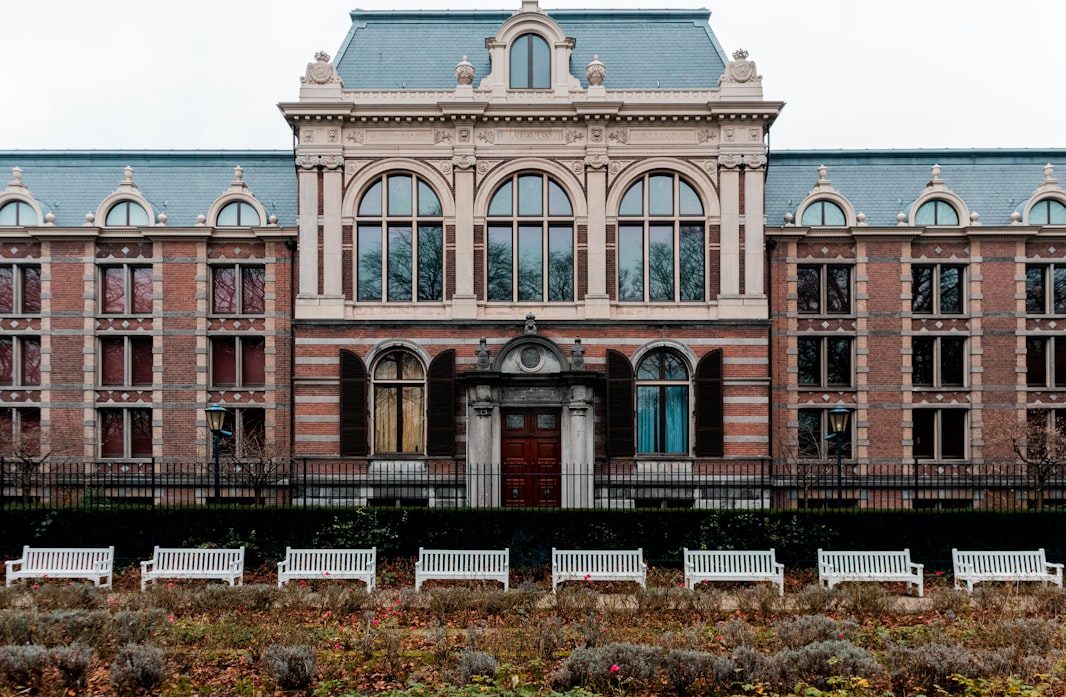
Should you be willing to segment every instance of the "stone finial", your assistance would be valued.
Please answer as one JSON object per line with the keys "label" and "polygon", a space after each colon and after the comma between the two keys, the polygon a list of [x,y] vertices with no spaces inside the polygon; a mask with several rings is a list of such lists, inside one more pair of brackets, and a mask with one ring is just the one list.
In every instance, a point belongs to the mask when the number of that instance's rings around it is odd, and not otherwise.
{"label": "stone finial", "polygon": [[164,212],[160,212],[157,216],[157,221],[160,226],[166,226],[167,216]]}
{"label": "stone finial", "polygon": [[978,211],[972,211],[969,216],[972,225],[977,226],[981,224],[979,219],[980,217]]}
{"label": "stone finial", "polygon": [[784,221],[786,226],[792,225],[794,219],[794,215],[791,211],[787,211],[784,215]]}
{"label": "stone finial", "polygon": [[1011,225],[1021,225],[1021,219],[1022,218],[1021,213],[1016,210],[1010,214]]}
{"label": "stone finial", "polygon": [[468,56],[464,55],[461,61],[455,67],[456,80],[459,85],[468,86],[472,84],[476,70],[472,63],[469,63]]}
{"label": "stone finial", "polygon": [[480,337],[479,346],[475,351],[477,358],[477,370],[488,370],[490,366],[489,360],[490,352],[487,345],[487,341],[485,337]]}
{"label": "stone finial", "polygon": [[90,212],[85,215],[85,226],[93,226],[95,219],[95,214],[92,212]]}
{"label": "stone finial", "polygon": [[238,164],[234,169],[234,173],[235,181],[239,182],[243,180],[243,176],[244,172],[243,168]]}
{"label": "stone finial", "polygon": [[906,216],[901,210],[896,217],[897,222],[897,226],[904,226],[906,222]]}
{"label": "stone finial", "polygon": [[941,166],[938,164],[934,164],[931,168],[932,179],[933,183],[938,183],[942,182],[941,177]]}
{"label": "stone finial", "polygon": [[819,181],[827,181],[827,168],[824,164],[819,166],[818,173]]}
{"label": "stone finial", "polygon": [[856,216],[857,223],[861,226],[866,225],[866,218],[865,213],[860,211]]}
{"label": "stone finial", "polygon": [[54,226],[56,216],[50,211],[44,215],[46,226]]}
{"label": "stone finial", "polygon": [[11,186],[21,186],[21,182],[23,171],[20,167],[14,166],[11,171],[12,171],[12,180],[10,183]]}
{"label": "stone finial", "polygon": [[535,321],[535,314],[531,312],[526,315],[525,320],[525,325],[524,332],[527,334],[537,334],[538,330]]}
{"label": "stone finial", "polygon": [[128,165],[124,167],[124,183],[132,183],[134,170],[131,166]]}
{"label": "stone finial", "polygon": [[1044,175],[1046,180],[1052,180],[1054,172],[1054,167],[1051,163],[1047,163],[1044,168]]}
{"label": "stone finial", "polygon": [[330,61],[330,55],[322,50],[315,53],[315,62],[307,64],[305,75],[301,79],[301,83],[316,85],[338,84],[343,85],[334,65]]}
{"label": "stone finial", "polygon": [[593,59],[586,67],[586,74],[588,82],[591,86],[597,86],[601,85],[606,73],[606,66],[598,59],[598,55],[594,55]]}
{"label": "stone finial", "polygon": [[278,216],[274,214],[271,214],[268,218],[268,224],[272,226],[276,226],[278,221]]}
{"label": "stone finial", "polygon": [[196,227],[203,227],[206,223],[206,216],[202,213],[197,215],[196,222]]}
{"label": "stone finial", "polygon": [[757,74],[756,66],[754,61],[748,60],[749,53],[743,49],[739,49],[733,53],[733,60],[726,66],[726,70],[719,79],[719,84],[726,83],[761,83],[763,77]]}

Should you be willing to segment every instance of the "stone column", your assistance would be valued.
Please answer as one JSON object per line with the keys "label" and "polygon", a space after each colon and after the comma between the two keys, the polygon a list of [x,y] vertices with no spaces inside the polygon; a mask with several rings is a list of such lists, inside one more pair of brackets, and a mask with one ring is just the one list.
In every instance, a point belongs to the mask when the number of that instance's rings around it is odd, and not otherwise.
{"label": "stone column", "polygon": [[315,296],[319,295],[318,280],[319,269],[318,258],[318,172],[319,156],[298,156],[295,161],[299,169],[298,180],[299,195],[298,200],[299,209],[298,222],[299,250],[299,296]]}
{"label": "stone column", "polygon": [[343,297],[342,276],[342,218],[343,178],[342,169],[343,159],[339,156],[323,157],[323,176],[323,295]]}
{"label": "stone column", "polygon": [[490,385],[472,385],[468,388],[467,461],[467,499],[469,507],[494,507],[500,505],[500,481],[499,464],[495,462],[494,443],[494,423],[498,412]]}
{"label": "stone column", "polygon": [[765,295],[764,276],[764,194],[766,155],[745,155],[744,187],[745,191],[744,204],[745,213],[744,294],[748,296]]}
{"label": "stone column", "polygon": [[569,461],[563,463],[563,485],[562,507],[567,508],[585,508],[592,507],[594,490],[593,467],[589,453],[593,451],[588,417],[591,407],[592,395],[590,389],[582,385],[572,386],[569,404],[569,436],[570,454]]}
{"label": "stone column", "polygon": [[473,157],[465,158],[453,158],[455,195],[455,294],[452,300],[453,316],[459,318],[475,318],[477,313],[476,297],[474,293],[474,269],[473,265],[474,251],[473,223],[474,219],[474,180]]}
{"label": "stone column", "polygon": [[740,287],[739,200],[740,157],[736,155],[721,155],[719,159],[719,174],[721,211],[720,296],[737,296],[740,292]]}
{"label": "stone column", "polygon": [[587,236],[587,272],[588,286],[585,300],[586,310],[586,318],[608,318],[610,314],[610,306],[607,291],[606,271],[607,267],[606,248],[606,207],[607,159],[606,155],[590,155],[586,160],[587,203],[588,207]]}

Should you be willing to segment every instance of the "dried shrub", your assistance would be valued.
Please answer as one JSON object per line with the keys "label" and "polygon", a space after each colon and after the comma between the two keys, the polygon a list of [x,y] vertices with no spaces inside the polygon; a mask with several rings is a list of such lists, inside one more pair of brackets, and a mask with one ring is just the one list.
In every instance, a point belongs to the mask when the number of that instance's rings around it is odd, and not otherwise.
{"label": "dried shrub", "polygon": [[110,667],[111,682],[120,693],[142,691],[147,692],[158,688],[162,683],[166,675],[166,667],[163,651],[157,647],[145,644],[131,644],[123,646],[118,652]]}
{"label": "dried shrub", "polygon": [[546,660],[552,660],[563,644],[562,632],[563,626],[562,620],[555,614],[541,620],[537,626],[535,644],[535,654],[540,658]]}
{"label": "dried shrub", "polygon": [[586,585],[578,586],[571,584],[560,586],[555,596],[555,605],[557,612],[585,616],[597,610],[599,606],[599,594],[593,589]]}
{"label": "dried shrub", "polygon": [[785,649],[772,657],[768,663],[773,667],[764,677],[768,681],[787,687],[799,682],[820,687],[826,687],[828,678],[843,676],[857,676],[864,677],[880,674],[883,668],[871,652],[846,640],[833,639],[809,644],[797,649]]}
{"label": "dried shrub", "polygon": [[1031,606],[1034,613],[1045,616],[1059,616],[1066,615],[1066,593],[1062,589],[1055,586],[1035,588],[1031,598]]}
{"label": "dried shrub", "polygon": [[330,611],[338,615],[350,615],[362,611],[367,605],[369,596],[363,586],[344,585],[337,583],[326,583],[317,593],[313,594],[314,606]]}
{"label": "dried shrub", "polygon": [[571,654],[549,678],[552,685],[562,689],[581,687],[604,692],[615,690],[639,688],[647,685],[657,675],[663,652],[661,648],[624,643],[613,643],[598,647],[575,649]]}
{"label": "dried shrub", "polygon": [[112,631],[114,640],[118,644],[140,644],[150,639],[153,632],[166,625],[168,614],[167,610],[162,608],[150,608],[140,611],[120,611],[113,614],[112,619]]}
{"label": "dried shrub", "polygon": [[265,673],[277,683],[280,688],[290,690],[303,689],[309,686],[315,675],[316,669],[315,656],[309,645],[289,646],[271,645],[264,653],[261,660]]}
{"label": "dried shrub", "polygon": [[34,594],[34,598],[37,606],[41,610],[76,609],[91,609],[102,605],[102,599],[108,591],[85,583],[62,582],[58,581],[52,582],[43,582]]}
{"label": "dried shrub", "polygon": [[36,620],[34,613],[18,610],[14,610],[0,614],[0,644],[7,644],[16,645],[32,643],[36,634],[35,630]]}
{"label": "dried shrub", "polygon": [[719,626],[718,636],[721,636],[723,641],[726,646],[739,647],[749,647],[754,645],[756,640],[756,631],[746,622],[736,618],[731,618]]}
{"label": "dried shrub", "polygon": [[191,592],[193,607],[200,612],[223,612],[236,606],[238,600],[235,588],[231,588],[228,584],[211,583],[197,588]]}
{"label": "dried shrub", "polygon": [[780,595],[777,586],[770,584],[759,584],[750,588],[739,590],[736,595],[738,611],[749,617],[768,618],[782,611],[785,607],[784,600]]}
{"label": "dried shrub", "polygon": [[975,608],[978,612],[995,616],[1001,616],[1007,613],[1010,607],[1012,599],[1015,595],[1016,587],[1010,584],[1004,586],[983,584],[975,586],[973,596]]}
{"label": "dried shrub", "polygon": [[841,586],[842,590],[840,606],[843,611],[853,615],[860,620],[873,619],[879,619],[896,608],[895,600],[886,589],[875,583],[849,583]]}
{"label": "dried shrub", "polygon": [[689,593],[679,588],[670,588],[651,587],[637,591],[635,595],[637,613],[656,614],[672,611],[677,605],[679,595],[688,595]]}
{"label": "dried shrub", "polygon": [[101,649],[110,642],[112,634],[112,616],[104,610],[76,610],[59,610],[39,616],[37,625],[39,642],[48,645],[59,645],[74,642],[84,643]]}
{"label": "dried shrub", "polygon": [[814,643],[843,639],[858,627],[854,622],[838,621],[822,615],[804,615],[791,618],[783,619],[773,623],[773,627],[783,645],[788,648],[795,649]]}
{"label": "dried shrub", "polygon": [[276,585],[268,584],[248,584],[237,589],[237,597],[234,602],[245,610],[255,612],[264,612],[273,609],[282,592]]}
{"label": "dried shrub", "polygon": [[680,649],[667,650],[662,658],[662,668],[665,679],[677,695],[696,694],[709,694],[720,693],[726,690],[735,676],[733,662],[727,657],[714,655],[706,652]]}
{"label": "dried shrub", "polygon": [[960,589],[955,589],[951,587],[934,587],[929,595],[931,600],[932,609],[936,612],[943,614],[951,613],[951,618],[964,614],[970,610],[971,599],[968,593]]}
{"label": "dried shrub", "polygon": [[438,587],[428,590],[428,607],[441,624],[446,624],[452,616],[467,608],[470,593],[469,589],[461,587]]}
{"label": "dried shrub", "polygon": [[474,588],[469,594],[469,603],[475,608],[487,615],[501,617],[511,614],[523,606],[526,600],[521,594],[504,591],[500,588],[492,587]]}
{"label": "dried shrub", "polygon": [[700,588],[690,591],[682,592],[677,597],[677,610],[686,611],[706,617],[711,616],[716,616],[722,613],[725,594],[721,591],[707,584],[703,584]]}
{"label": "dried shrub", "polygon": [[836,589],[828,589],[820,584],[809,584],[800,589],[794,596],[793,601],[797,611],[809,615],[823,615],[838,611],[840,602],[840,592]]}
{"label": "dried shrub", "polygon": [[52,665],[57,669],[61,685],[64,689],[73,694],[79,688],[84,686],[91,670],[97,654],[95,649],[85,644],[75,642],[69,645],[56,647],[51,650]]}
{"label": "dried shrub", "polygon": [[974,652],[962,645],[932,642],[910,647],[895,645],[890,647],[887,656],[893,678],[900,684],[909,685],[919,689],[928,689],[935,685],[946,685],[947,676],[956,674],[971,678],[980,676],[984,673]]}
{"label": "dried shrub", "polygon": [[998,620],[984,625],[981,632],[977,635],[983,646],[990,648],[1008,648],[1020,655],[1048,655],[1056,645],[1061,627],[1059,623],[1053,619],[1034,618],[1028,619]]}
{"label": "dried shrub", "polygon": [[469,683],[476,677],[493,680],[497,677],[498,669],[498,664],[495,658],[489,654],[481,651],[466,650],[460,654],[458,665],[459,672],[464,684]]}
{"label": "dried shrub", "polygon": [[22,646],[0,646],[0,681],[12,687],[26,688],[26,691],[40,686],[43,673],[50,663],[50,656],[48,651],[45,647],[38,645],[24,645]]}

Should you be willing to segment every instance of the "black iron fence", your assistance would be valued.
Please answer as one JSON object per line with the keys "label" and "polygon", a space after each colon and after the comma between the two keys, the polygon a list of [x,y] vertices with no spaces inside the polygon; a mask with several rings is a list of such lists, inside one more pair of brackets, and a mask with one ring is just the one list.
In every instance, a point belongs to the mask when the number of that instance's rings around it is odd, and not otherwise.
{"label": "black iron fence", "polygon": [[577,465],[489,465],[437,460],[344,461],[306,458],[253,462],[192,463],[150,462],[0,461],[0,505],[61,508],[184,506],[298,506],[341,507],[378,506],[591,508],[734,509],[756,510],[810,508],[898,509],[942,508],[1011,510],[1066,506],[1066,466],[1035,468],[1021,464],[918,463],[848,464],[838,469],[834,463],[774,463],[768,460],[724,461],[717,462],[618,460]]}

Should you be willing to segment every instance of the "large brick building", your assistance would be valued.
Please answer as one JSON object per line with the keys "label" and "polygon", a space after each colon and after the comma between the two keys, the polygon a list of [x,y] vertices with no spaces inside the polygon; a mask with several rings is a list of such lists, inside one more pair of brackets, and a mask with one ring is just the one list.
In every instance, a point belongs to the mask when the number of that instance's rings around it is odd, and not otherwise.
{"label": "large brick building", "polygon": [[[1054,337],[1062,292],[1066,195],[1045,166],[1062,152],[769,152],[768,132],[784,105],[763,98],[761,75],[743,50],[727,57],[700,11],[544,11],[529,0],[516,12],[355,12],[338,56],[319,54],[305,69],[298,100],[279,106],[294,135],[293,152],[0,152],[13,180],[0,195],[0,397],[8,458],[42,453],[87,476],[125,476],[124,496],[160,500],[167,464],[208,462],[213,445],[202,408],[216,402],[227,408],[225,457],[238,466],[295,455],[309,484],[290,494],[310,503],[411,502],[459,506],[822,505],[832,496],[825,484],[829,408],[853,410],[843,442],[848,480],[836,495],[846,505],[870,505],[870,490],[887,491],[896,506],[934,505],[952,498],[935,487],[886,486],[878,473],[973,475],[1010,457],[987,444],[987,434],[1055,401],[1066,363]],[[212,493],[206,482],[181,494],[200,501]],[[986,493],[975,487],[968,505],[987,505]],[[226,496],[249,494],[228,482]]]}

